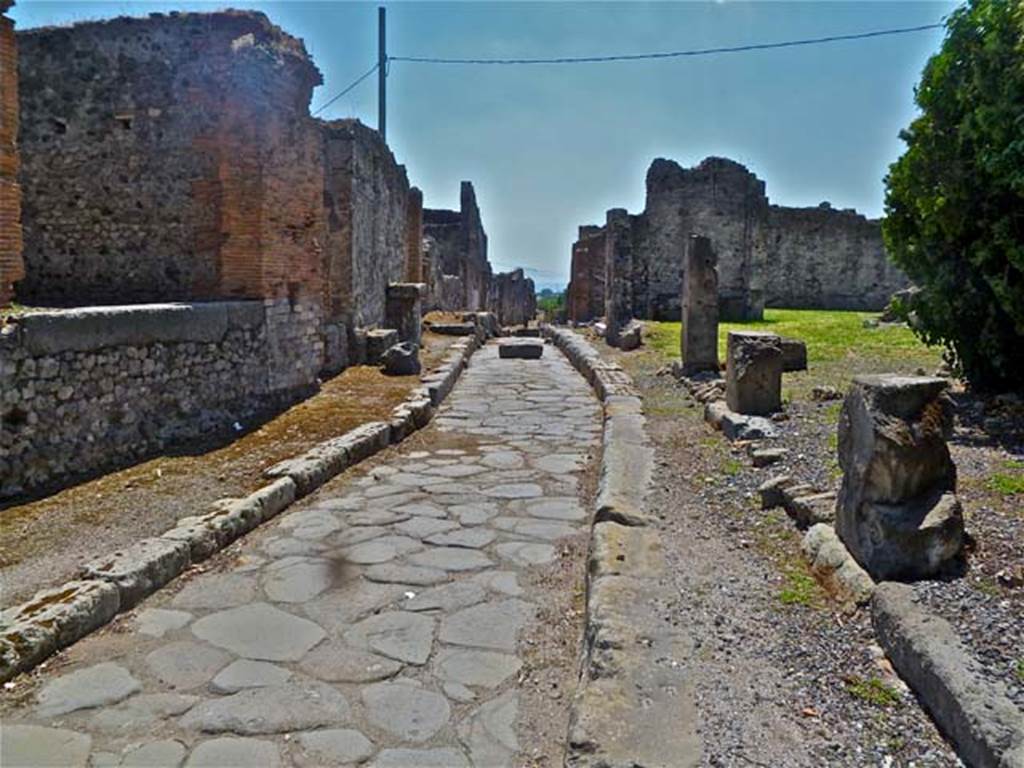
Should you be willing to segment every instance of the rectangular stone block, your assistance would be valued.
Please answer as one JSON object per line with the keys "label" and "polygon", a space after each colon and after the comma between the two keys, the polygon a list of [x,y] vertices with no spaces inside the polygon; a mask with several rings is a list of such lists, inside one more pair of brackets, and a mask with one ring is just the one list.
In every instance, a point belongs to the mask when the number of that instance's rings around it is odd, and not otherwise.
{"label": "rectangular stone block", "polygon": [[712,248],[710,239],[696,235],[691,235],[686,248],[683,277],[682,301],[681,356],[684,374],[688,376],[701,371],[718,371],[718,289],[717,258]]}
{"label": "rectangular stone block", "polygon": [[783,372],[790,372],[807,370],[808,364],[806,344],[802,340],[785,337],[780,337],[781,341],[783,361]]}
{"label": "rectangular stone block", "polygon": [[530,339],[518,339],[514,341],[504,341],[499,344],[499,357],[503,359],[538,359],[543,355],[544,345],[542,342]]}
{"label": "rectangular stone block", "polygon": [[108,556],[94,560],[83,567],[82,578],[101,580],[114,584],[118,589],[120,597],[120,610],[126,610],[182,572],[190,563],[189,556],[190,548],[187,542],[158,538],[150,538],[138,541],[123,550],[117,551]]}
{"label": "rectangular stone block", "polygon": [[782,349],[780,337],[775,334],[753,331],[730,331],[727,337],[726,401],[730,410],[743,415],[768,415],[780,409],[781,404]]}

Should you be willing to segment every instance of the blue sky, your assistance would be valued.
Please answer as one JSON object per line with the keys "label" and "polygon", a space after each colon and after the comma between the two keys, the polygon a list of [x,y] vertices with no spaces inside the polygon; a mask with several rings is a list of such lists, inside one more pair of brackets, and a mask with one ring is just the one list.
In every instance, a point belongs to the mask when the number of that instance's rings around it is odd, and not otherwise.
{"label": "blue sky", "polygon": [[[642,210],[646,167],[658,155],[691,165],[714,153],[745,163],[764,180],[773,203],[812,206],[824,200],[874,216],[881,215],[885,169],[903,150],[897,133],[914,116],[913,88],[929,55],[938,49],[943,33],[936,31],[810,47],[671,60],[566,66],[480,67],[392,63],[388,80],[388,140],[399,161],[406,164],[412,182],[423,189],[427,207],[458,207],[459,180],[473,180],[489,236],[491,261],[499,270],[525,265],[539,284],[563,285],[568,277],[570,247],[579,223],[601,223],[610,206]],[[459,57],[540,57],[627,53],[760,43],[938,22],[956,4],[946,2],[727,2],[701,3],[387,3],[389,51],[392,55]],[[166,10],[213,10],[226,5],[260,9],[286,30],[304,40],[326,80],[313,96],[314,109],[369,68],[376,59],[376,3],[307,2],[59,2],[20,0],[11,13],[20,28]],[[376,79],[371,78],[323,112],[324,117],[354,116],[376,125]]]}

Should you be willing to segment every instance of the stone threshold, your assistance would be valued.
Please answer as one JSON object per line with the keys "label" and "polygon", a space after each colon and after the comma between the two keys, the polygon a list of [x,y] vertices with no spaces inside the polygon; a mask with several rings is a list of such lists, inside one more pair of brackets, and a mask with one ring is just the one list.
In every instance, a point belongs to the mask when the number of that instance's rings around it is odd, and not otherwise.
{"label": "stone threshold", "polygon": [[700,765],[701,753],[694,696],[683,665],[665,663],[681,654],[678,634],[658,619],[672,596],[666,583],[667,569],[660,533],[645,505],[653,477],[654,451],[646,435],[642,403],[629,376],[619,365],[605,361],[591,345],[572,331],[545,326],[543,331],[593,387],[605,409],[603,447],[598,493],[589,547],[586,586],[586,612],[578,687],[571,706],[566,763],[570,768],[629,765],[671,765],[681,768]]}
{"label": "stone threshold", "polygon": [[337,475],[429,424],[437,408],[449,394],[474,353],[484,343],[479,333],[455,343],[439,367],[422,377],[421,384],[392,412],[390,420],[367,423],[266,470],[271,482],[242,499],[220,499],[208,513],[181,518],[173,529],[86,564],[77,580],[38,592],[28,602],[0,611],[0,683],[32,669],[53,654],[110,622],[117,614],[127,611],[193,565],[206,559],[288,508],[296,500],[312,492]]}

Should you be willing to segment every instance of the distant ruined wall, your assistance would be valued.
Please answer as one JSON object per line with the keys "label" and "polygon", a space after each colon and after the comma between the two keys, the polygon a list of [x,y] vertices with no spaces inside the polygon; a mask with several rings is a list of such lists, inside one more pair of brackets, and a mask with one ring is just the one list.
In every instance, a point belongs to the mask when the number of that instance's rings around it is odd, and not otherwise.
{"label": "distant ruined wall", "polygon": [[521,268],[508,273],[501,273],[494,275],[489,288],[488,310],[494,313],[502,325],[524,325],[535,319],[537,311],[535,286],[532,279],[526,278]]}
{"label": "distant ruined wall", "polygon": [[570,322],[587,322],[603,315],[605,296],[604,292],[605,274],[604,260],[605,250],[604,228],[600,226],[586,225],[579,228],[579,238],[573,246],[571,265],[570,281],[567,291],[567,315]]}
{"label": "distant ruined wall", "polygon": [[[423,209],[423,231],[427,252],[424,256],[430,264],[424,281],[428,286],[427,309],[479,311],[486,308],[492,275],[492,271],[487,254],[487,238],[471,181],[462,181],[460,193],[460,210]],[[452,294],[452,280],[444,281],[445,276],[457,277],[461,282],[461,294],[455,303]],[[447,286],[441,291],[442,283]]]}
{"label": "distant ruined wall", "polygon": [[323,124],[325,168],[323,198],[327,213],[327,229],[324,246],[326,266],[329,319],[343,323],[350,333],[357,327],[379,326],[384,323],[387,284],[405,281],[410,240],[409,221],[411,190],[404,167],[396,162],[393,155],[378,133],[355,120],[339,120]]}
{"label": "distant ruined wall", "polygon": [[300,41],[279,30],[260,13],[225,12],[125,18],[20,32],[21,124],[20,141],[26,276],[17,288],[20,301],[50,306],[222,298],[280,298],[321,293],[322,169],[320,133],[307,111],[312,88],[322,80]]}
{"label": "distant ruined wall", "polygon": [[[685,244],[691,233],[709,238],[718,257],[719,307],[722,319],[745,320],[762,318],[764,306],[877,311],[884,307],[892,293],[909,285],[906,277],[885,255],[879,220],[870,220],[851,210],[836,210],[826,203],[816,208],[792,208],[770,205],[763,182],[738,162],[712,156],[689,170],[670,160],[656,159],[648,169],[645,212],[625,219],[617,217],[617,246],[606,245],[606,255],[627,245],[633,250],[627,274],[623,274],[624,261],[615,268],[616,278],[630,282],[625,289],[608,283],[610,266],[606,263],[606,285],[587,284],[585,265],[589,251],[583,232],[573,251],[574,263],[570,288],[570,311],[584,319],[602,291],[605,305],[612,300],[618,313],[639,318],[677,320],[680,316],[680,292]],[[588,229],[590,239],[599,236]],[[606,237],[607,226],[599,231]],[[622,229],[628,227],[628,239]]]}
{"label": "distant ruined wall", "polygon": [[886,255],[878,220],[870,220],[852,210],[836,210],[825,204],[815,208],[770,207],[765,232],[766,257],[764,293],[766,306],[797,308],[819,308],[879,311],[885,307],[893,293],[909,285],[908,279]]}
{"label": "distant ruined wall", "polygon": [[0,0],[0,307],[6,306],[13,296],[13,284],[24,276],[24,266],[22,256],[21,196],[17,178],[19,161],[16,141],[19,119],[17,61],[17,45],[13,21],[4,15],[14,2],[10,0]]}
{"label": "distant ruined wall", "polygon": [[12,496],[132,463],[182,441],[212,432],[234,431],[236,421],[248,426],[256,413],[287,404],[310,391],[308,372],[319,364],[309,325],[301,322],[303,310],[293,311],[286,300],[256,301],[97,307],[27,314],[0,331],[0,498]]}

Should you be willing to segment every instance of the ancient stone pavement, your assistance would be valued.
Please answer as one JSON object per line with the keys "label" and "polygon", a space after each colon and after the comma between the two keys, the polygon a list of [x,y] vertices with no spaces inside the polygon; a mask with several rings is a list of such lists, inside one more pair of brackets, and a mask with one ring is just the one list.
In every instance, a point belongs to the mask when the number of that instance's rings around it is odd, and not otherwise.
{"label": "ancient stone pavement", "polygon": [[499,360],[493,343],[478,352],[447,403],[416,444],[430,449],[390,451],[374,466],[331,484],[247,538],[232,558],[222,557],[208,570],[152,596],[130,616],[78,643],[25,695],[4,694],[1,764],[7,768],[32,765],[215,766],[338,765],[361,763],[415,768],[510,765],[530,741],[530,723],[522,721],[517,680],[524,661],[518,641],[543,599],[530,575],[559,556],[557,541],[584,528],[586,512],[579,500],[579,475],[601,436],[600,410],[587,385],[555,348],[548,346],[541,361]]}

